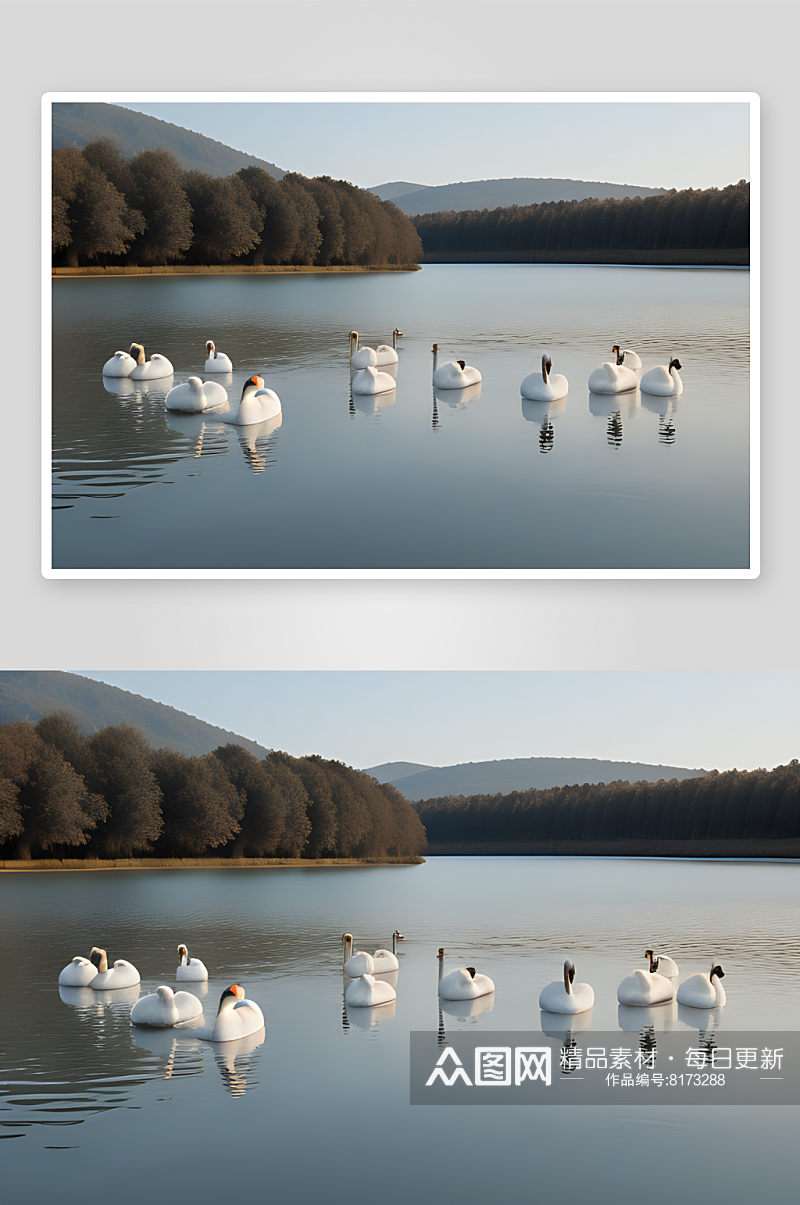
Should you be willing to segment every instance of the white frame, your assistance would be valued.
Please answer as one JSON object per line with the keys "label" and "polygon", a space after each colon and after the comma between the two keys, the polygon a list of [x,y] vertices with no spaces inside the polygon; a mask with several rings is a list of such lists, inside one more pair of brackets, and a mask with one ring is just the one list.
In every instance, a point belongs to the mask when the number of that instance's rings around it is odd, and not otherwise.
{"label": "white frame", "polygon": [[[705,92],[597,93],[471,92],[467,93],[383,92],[167,93],[126,91],[121,93],[73,92],[46,93],[42,99],[42,183],[41,272],[42,402],[41,496],[42,500],[42,575],[49,579],[208,579],[315,580],[338,579],[528,580],[655,579],[756,579],[760,573],[760,381],[753,366],[760,364],[760,97],[752,92]],[[52,375],[51,164],[52,104],[67,101],[126,103],[224,102],[237,103],[596,103],[748,103],[750,110],[750,183],[751,187],[750,306],[751,362],[750,389],[750,567],[746,569],[703,570],[561,569],[359,569],[167,570],[149,569],[121,570],[53,569],[52,562]]]}

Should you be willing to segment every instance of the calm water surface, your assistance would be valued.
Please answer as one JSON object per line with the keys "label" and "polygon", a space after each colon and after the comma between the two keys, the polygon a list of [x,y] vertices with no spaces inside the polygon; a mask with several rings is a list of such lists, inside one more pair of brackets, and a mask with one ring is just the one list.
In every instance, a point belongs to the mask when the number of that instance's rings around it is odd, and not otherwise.
{"label": "calm water surface", "polygon": [[[523,265],[433,265],[415,273],[57,280],[53,289],[53,566],[64,569],[387,569],[723,569],[749,566],[749,272],[731,270]],[[281,420],[237,429],[208,417],[166,414],[166,389],[203,371],[207,337],[234,360],[234,374],[220,378],[235,405],[248,376],[258,371],[283,400]],[[683,395],[673,401],[635,392],[617,397],[590,396],[586,382],[617,341],[638,351],[646,369],[675,355],[682,361]],[[368,345],[388,340],[395,325],[403,330],[396,390],[373,399],[350,396],[348,331],[355,327]],[[104,360],[134,340],[170,358],[176,371],[172,381],[145,383],[103,381]],[[521,401],[519,382],[538,367],[544,349],[571,383],[567,398],[551,404]],[[462,359],[482,370],[483,384],[465,392],[431,390],[432,342],[438,342],[441,360]]]}
{"label": "calm water surface", "polygon": [[[645,1021],[698,1038],[696,1012],[671,1005],[659,1010],[620,1010],[614,990],[649,945],[675,956],[683,977],[707,968],[712,956],[724,962],[728,1003],[715,1022],[722,1032],[797,1029],[800,975],[795,949],[800,906],[797,865],[557,859],[432,859],[423,867],[63,873],[2,876],[2,1076],[6,1084],[0,1104],[4,1191],[14,1201],[78,1203],[99,1192],[121,1205],[152,1197],[209,1204],[228,1198],[345,1201],[365,1195],[394,1203],[465,1195],[499,1202],[531,1198],[611,1201],[645,1187],[648,1202],[674,1202],[678,1168],[682,1184],[713,1184],[713,1197],[739,1205],[762,1197],[766,1186],[790,1200],[798,1109],[701,1106],[428,1109],[409,1106],[409,1032],[438,1027],[436,948],[445,946],[448,966],[473,964],[497,983],[492,1009],[468,1017],[459,1004],[442,1015],[448,1034],[468,1028],[541,1031],[537,995],[570,955],[597,995],[588,1030],[636,1032]],[[265,1011],[266,1037],[220,1047],[201,1043],[188,1032],[132,1029],[129,1022],[132,993],[59,993],[57,978],[62,965],[97,942],[139,967],[142,995],[173,979],[179,940],[205,961],[211,975],[204,1007],[213,1014],[222,988],[239,981]],[[403,933],[396,1005],[373,1011],[343,1007],[340,938],[347,928],[367,950],[386,944],[395,926]]]}

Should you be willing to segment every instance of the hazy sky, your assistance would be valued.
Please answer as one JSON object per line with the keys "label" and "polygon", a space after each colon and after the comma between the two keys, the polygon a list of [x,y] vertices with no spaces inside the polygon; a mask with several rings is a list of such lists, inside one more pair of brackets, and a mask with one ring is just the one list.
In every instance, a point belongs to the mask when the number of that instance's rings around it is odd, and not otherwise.
{"label": "hazy sky", "polygon": [[592,757],[709,769],[748,769],[785,764],[800,754],[800,674],[793,672],[398,672],[130,671],[113,673],[78,671],[82,674],[172,706],[221,727],[296,756],[315,753],[362,768],[400,759],[432,765],[533,756]]}
{"label": "hazy sky", "polygon": [[649,102],[433,103],[422,102],[302,103],[184,102],[150,103],[146,100],[119,100],[122,105],[203,134],[235,148],[307,176],[330,175],[366,188],[397,180],[432,185],[479,179],[522,177],[570,178],[671,188],[724,186],[750,176],[748,105],[740,103]]}

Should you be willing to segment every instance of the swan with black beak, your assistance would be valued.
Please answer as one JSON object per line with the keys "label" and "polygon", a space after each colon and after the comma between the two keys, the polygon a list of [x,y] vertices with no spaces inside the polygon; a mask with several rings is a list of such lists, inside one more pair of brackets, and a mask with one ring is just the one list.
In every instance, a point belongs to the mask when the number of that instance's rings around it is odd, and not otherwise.
{"label": "swan with black beak", "polygon": [[555,981],[547,985],[540,994],[539,1006],[542,1011],[564,1014],[575,1014],[587,1011],[594,1004],[594,991],[590,985],[583,983],[574,983],[575,969],[571,961],[567,960],[564,964],[563,982]]}
{"label": "swan with black beak", "polygon": [[678,1003],[692,1007],[709,1009],[724,1006],[726,1002],[726,994],[720,980],[724,977],[724,971],[721,965],[713,961],[709,974],[695,974],[683,982],[678,989],[677,998]]}
{"label": "swan with black beak", "polygon": [[568,379],[561,374],[551,375],[552,365],[551,359],[545,352],[542,356],[541,372],[532,373],[523,380],[520,387],[522,397],[529,400],[540,401],[553,401],[565,396],[568,391]]}

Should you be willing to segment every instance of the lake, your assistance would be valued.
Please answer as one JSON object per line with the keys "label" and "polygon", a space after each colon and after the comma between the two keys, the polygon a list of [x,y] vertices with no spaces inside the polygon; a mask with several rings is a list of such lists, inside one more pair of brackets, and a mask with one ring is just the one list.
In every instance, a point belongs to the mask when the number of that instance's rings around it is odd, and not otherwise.
{"label": "lake", "polygon": [[[208,1205],[231,1196],[299,1202],[373,1195],[389,1204],[460,1197],[505,1201],[533,1195],[605,1201],[644,1191],[649,1201],[665,1205],[691,1185],[734,1205],[771,1193],[792,1199],[798,1108],[665,1105],[545,1108],[428,1108],[409,1105],[409,1036],[412,1031],[540,1031],[539,992],[570,956],[597,998],[585,1034],[606,1030],[635,1039],[641,1013],[657,1029],[681,1029],[697,1045],[696,1009],[620,1010],[614,991],[650,946],[677,959],[682,977],[707,969],[712,956],[724,964],[728,1002],[715,1021],[719,1031],[783,1032],[797,1027],[800,974],[796,951],[800,906],[797,864],[636,860],[445,858],[410,867],[30,873],[0,876],[3,929],[0,1013],[4,1089],[0,1105],[4,1185],[9,1201],[72,1205],[100,1192],[125,1205],[153,1196]],[[267,1036],[233,1051],[201,1043],[188,1032],[132,1029],[126,993],[90,993],[88,1000],[60,993],[56,978],[68,960],[98,944],[136,964],[142,975],[141,995],[175,979],[176,947],[182,940],[210,969],[205,1015],[213,1015],[221,990],[238,981],[264,1010]],[[373,1011],[343,1007],[340,934],[349,929],[363,949],[386,946],[395,927],[402,931],[396,1005]],[[457,1004],[438,1015],[436,950],[444,946],[447,969],[468,963],[496,981],[491,1010],[469,1015]]]}
{"label": "lake", "polygon": [[[59,571],[260,571],[509,573],[747,571],[750,565],[750,431],[749,272],[741,270],[550,265],[431,265],[410,273],[56,279],[53,285],[53,474],[52,567]],[[207,338],[234,361],[232,376],[219,378],[236,406],[245,380],[255,372],[282,398],[281,419],[238,429],[207,416],[166,413],[166,389],[203,371]],[[679,357],[684,390],[679,398],[589,394],[590,371],[612,356],[614,342],[638,351],[645,369]],[[370,399],[351,395],[348,332],[357,328],[363,345],[390,341],[393,328],[402,329],[396,390]],[[102,378],[102,364],[134,340],[172,360],[175,378],[148,384]],[[543,350],[570,383],[568,396],[552,404],[522,401],[519,383],[540,366]],[[482,371],[482,384],[466,391],[431,389],[433,342],[442,361],[463,360]]]}

